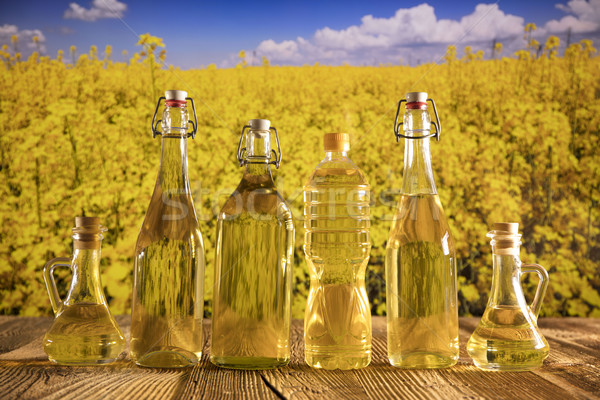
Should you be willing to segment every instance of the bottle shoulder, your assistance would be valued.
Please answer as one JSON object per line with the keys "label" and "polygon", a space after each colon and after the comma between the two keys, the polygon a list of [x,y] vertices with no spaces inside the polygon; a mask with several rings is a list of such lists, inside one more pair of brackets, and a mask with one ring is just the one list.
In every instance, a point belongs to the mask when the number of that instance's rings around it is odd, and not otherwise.
{"label": "bottle shoulder", "polygon": [[263,220],[275,219],[287,221],[292,221],[292,215],[291,209],[283,197],[274,186],[262,187],[258,187],[248,186],[240,184],[236,190],[228,198],[222,208],[218,216],[218,220],[229,219],[240,216]]}
{"label": "bottle shoulder", "polygon": [[362,170],[348,157],[341,157],[343,158],[331,159],[326,158],[318,164],[309,177],[305,185],[305,189],[316,186],[356,186],[368,188],[370,187],[368,180]]}
{"label": "bottle shoulder", "polygon": [[441,244],[445,251],[454,254],[454,243],[452,235],[450,231],[448,221],[438,195],[402,195],[399,200],[390,231],[388,243],[388,247],[400,247],[412,242],[429,242]]}
{"label": "bottle shoulder", "polygon": [[203,247],[203,237],[201,232],[192,198],[189,194],[182,194],[169,196],[155,193],[146,212],[138,237],[136,248],[140,249],[146,247],[152,243],[164,240],[170,240],[192,242],[198,247]]}

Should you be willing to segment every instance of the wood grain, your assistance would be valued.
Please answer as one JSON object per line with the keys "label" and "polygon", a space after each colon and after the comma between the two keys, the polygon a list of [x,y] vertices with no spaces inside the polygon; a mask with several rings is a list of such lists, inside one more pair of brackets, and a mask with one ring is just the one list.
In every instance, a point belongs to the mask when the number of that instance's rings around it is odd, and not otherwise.
{"label": "wood grain", "polygon": [[[392,367],[387,361],[385,317],[373,317],[373,361],[368,368],[350,371],[325,371],[312,369],[304,363],[303,322],[296,319],[292,325],[292,357],[289,365],[276,370],[244,371],[220,369],[208,361],[210,321],[205,321],[204,330],[206,341],[201,362],[192,368],[182,369],[154,369],[137,367],[129,360],[126,349],[115,363],[96,367],[67,367],[50,363],[42,349],[42,337],[52,322],[52,318],[31,318],[0,315],[0,399],[255,399],[401,399],[600,399],[600,319],[548,318],[539,320],[540,328],[550,344],[551,352],[543,367],[532,372],[506,373],[479,371],[473,364],[465,350],[466,342],[478,323],[479,318],[460,318],[460,360],[455,367],[439,370],[402,370]],[[130,326],[129,315],[116,318],[128,338]]]}

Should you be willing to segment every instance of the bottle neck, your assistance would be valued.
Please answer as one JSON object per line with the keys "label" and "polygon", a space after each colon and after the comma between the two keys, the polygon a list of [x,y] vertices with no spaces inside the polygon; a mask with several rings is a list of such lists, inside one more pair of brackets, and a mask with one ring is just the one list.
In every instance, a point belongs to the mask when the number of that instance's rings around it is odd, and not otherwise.
{"label": "bottle neck", "polygon": [[187,139],[183,136],[167,136],[163,135],[162,140],[160,168],[159,169],[159,181],[163,193],[179,194],[190,193],[188,172],[187,159]]}
{"label": "bottle neck", "polygon": [[68,295],[65,301],[65,305],[71,305],[77,303],[82,303],[107,304],[102,287],[100,275],[100,261],[101,253],[99,240],[97,243],[81,242],[74,240],[74,249],[72,265],[73,275]]}
{"label": "bottle neck", "polygon": [[523,294],[520,280],[521,278],[521,262],[519,256],[519,245],[509,249],[506,248],[500,249],[493,245],[493,273],[492,284],[488,306],[509,305],[523,307],[527,306],[525,298]]}
{"label": "bottle neck", "polygon": [[[430,138],[425,138],[421,139],[405,139],[404,166],[404,172],[402,190],[402,194],[437,194],[431,163],[430,144]],[[427,110],[415,109],[410,109],[405,113],[403,126],[405,136],[414,137],[428,135],[430,132],[430,118]]]}
{"label": "bottle neck", "polygon": [[271,178],[271,170],[269,162],[272,154],[271,149],[270,138],[269,131],[248,130],[246,141],[247,147],[245,158],[245,170],[244,174],[253,176],[262,175],[268,176],[268,178]]}
{"label": "bottle neck", "polygon": [[348,157],[346,151],[326,151],[326,160],[329,161],[346,158]]}

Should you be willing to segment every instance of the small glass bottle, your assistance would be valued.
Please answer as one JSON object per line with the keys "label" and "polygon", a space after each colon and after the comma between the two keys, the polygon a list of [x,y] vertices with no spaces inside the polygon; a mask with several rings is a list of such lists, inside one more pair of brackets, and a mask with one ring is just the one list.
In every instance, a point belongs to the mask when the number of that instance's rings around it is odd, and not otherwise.
{"label": "small glass bottle", "polygon": [[[57,258],[50,261],[45,265],[43,272],[52,307],[56,317],[43,339],[43,347],[50,360],[56,363],[72,365],[92,365],[109,363],[117,359],[124,349],[126,342],[122,332],[109,310],[100,277],[100,264],[102,233],[106,231],[97,217],[76,217],[73,232],[73,244],[74,250],[72,258]],[[59,297],[53,274],[56,267],[69,267],[73,274],[69,291],[64,302]]]}
{"label": "small glass bottle", "polygon": [[[456,363],[459,355],[458,338],[457,285],[455,251],[447,220],[438,195],[433,175],[429,145],[431,136],[439,139],[441,128],[433,100],[427,98],[427,92],[411,92],[399,103],[396,117],[395,132],[398,141],[400,137],[405,137],[404,170],[401,195],[390,232],[386,253],[386,292],[388,339],[388,356],[391,364],[396,367],[421,369],[450,367]],[[431,121],[426,102],[431,100],[437,121],[435,133],[430,133]],[[402,123],[397,123],[401,105],[406,100],[406,112]],[[402,124],[405,134],[398,133]]]}
{"label": "small glass bottle", "polygon": [[[266,119],[253,119],[243,128],[238,149],[238,162],[245,167],[242,179],[235,191],[226,201],[218,216],[217,227],[211,346],[211,362],[220,367],[243,369],[267,369],[286,365],[290,358],[291,292],[294,239],[294,229],[291,210],[275,187],[269,166],[274,163],[278,168],[281,157],[277,132]],[[272,151],[270,141],[270,130],[274,130],[279,152]],[[245,138],[246,147],[242,148],[242,143]]]}
{"label": "small glass bottle", "polygon": [[[140,366],[170,368],[194,365],[199,361],[204,344],[202,324],[203,318],[204,246],[189,185],[187,157],[187,138],[195,135],[197,123],[188,120],[187,100],[193,101],[184,91],[169,90],[159,99],[152,124],[153,136],[161,135],[162,143],[160,166],[155,188],[137,240],[135,255],[130,354],[133,361]],[[162,99],[166,99],[163,119],[153,123]],[[193,132],[188,134],[188,125],[192,122]],[[157,131],[158,123],[162,123],[162,132]]]}
{"label": "small glass bottle", "polygon": [[369,234],[370,221],[369,216],[370,187],[364,174],[347,156],[350,145],[348,133],[329,133],[324,136],[324,148],[326,156],[313,171],[304,189],[305,240],[304,249],[311,277],[310,287],[305,314],[305,360],[311,367],[329,369],[350,369],[366,367],[371,361],[371,313],[365,286],[365,274],[371,246]]}
{"label": "small glass bottle", "polygon": [[[493,230],[486,235],[491,238],[493,257],[493,272],[492,285],[489,300],[481,320],[467,344],[467,350],[477,367],[484,370],[503,371],[525,371],[540,367],[549,354],[549,345],[537,326],[537,320],[549,280],[547,272],[542,266],[535,264],[522,264],[519,255],[521,236],[518,232],[518,223],[496,223]],[[522,273],[536,273],[540,279],[532,303],[528,306],[522,290],[521,281]]]}

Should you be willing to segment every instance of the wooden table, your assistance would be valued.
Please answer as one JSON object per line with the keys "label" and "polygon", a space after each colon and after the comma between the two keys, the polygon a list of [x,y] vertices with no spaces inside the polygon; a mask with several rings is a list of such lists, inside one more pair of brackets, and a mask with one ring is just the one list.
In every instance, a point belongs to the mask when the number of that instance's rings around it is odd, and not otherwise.
{"label": "wooden table", "polygon": [[[385,317],[374,317],[373,322],[373,361],[367,368],[351,371],[326,371],[310,369],[303,361],[303,332],[302,321],[294,320],[292,333],[293,351],[290,365],[277,370],[255,371],[241,371],[216,368],[208,360],[208,339],[201,362],[193,368],[167,370],[140,368],[134,365],[124,352],[116,363],[95,367],[68,367],[51,364],[42,349],[42,336],[51,324],[51,318],[33,318],[9,316],[0,316],[0,399],[137,399],[189,399],[193,398],[252,399],[426,399],[577,399],[600,398],[600,319],[560,318],[540,319],[539,324],[551,347],[551,352],[543,367],[532,372],[484,372],[475,368],[465,349],[466,342],[478,322],[479,318],[460,318],[460,360],[454,368],[439,370],[399,370],[387,364]],[[130,323],[129,316],[121,316],[116,318],[128,338]],[[210,321],[205,321],[206,338],[210,331]]]}

